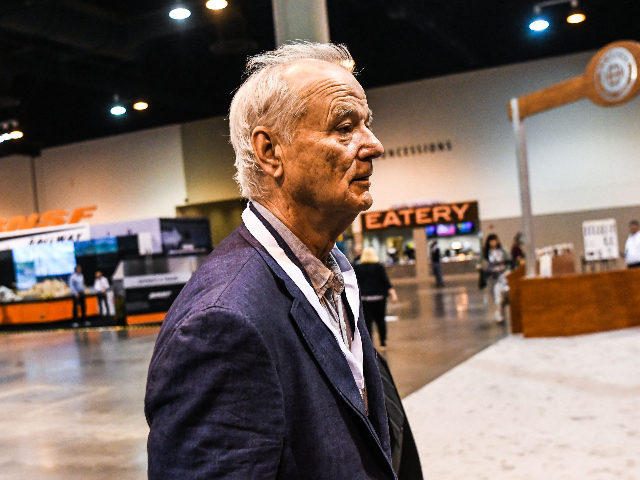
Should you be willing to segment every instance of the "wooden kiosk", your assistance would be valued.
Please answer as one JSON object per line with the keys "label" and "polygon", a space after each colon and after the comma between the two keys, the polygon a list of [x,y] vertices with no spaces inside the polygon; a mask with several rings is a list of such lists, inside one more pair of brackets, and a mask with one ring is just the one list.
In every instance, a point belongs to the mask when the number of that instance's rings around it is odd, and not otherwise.
{"label": "wooden kiosk", "polygon": [[[546,278],[536,278],[536,262],[529,258],[526,265],[526,273],[522,271],[513,272],[509,281],[511,302],[511,333],[522,333],[526,336],[554,336],[582,334],[640,325],[640,269],[582,274],[572,274]],[[554,108],[586,97],[596,104],[602,106],[617,106],[630,100],[640,92],[638,77],[638,65],[640,61],[640,43],[633,41],[618,41],[610,44],[598,51],[588,64],[584,74],[541,90],[509,100],[509,114],[517,140],[517,150],[525,248],[530,257],[534,251],[534,240],[526,147],[526,138],[522,120],[528,116]]]}

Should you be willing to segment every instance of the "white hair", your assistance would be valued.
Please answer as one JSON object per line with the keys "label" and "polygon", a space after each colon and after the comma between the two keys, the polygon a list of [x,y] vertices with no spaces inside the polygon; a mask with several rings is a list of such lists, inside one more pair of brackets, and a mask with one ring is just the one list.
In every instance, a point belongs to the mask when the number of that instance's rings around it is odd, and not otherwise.
{"label": "white hair", "polygon": [[277,49],[249,58],[245,72],[247,77],[236,92],[232,100],[229,113],[230,139],[236,155],[235,163],[236,171],[234,178],[239,185],[242,196],[251,199],[265,198],[266,193],[263,183],[263,172],[255,157],[250,137],[255,127],[260,125],[274,129],[281,141],[288,144],[292,141],[295,128],[299,119],[304,115],[306,106],[304,99],[291,90],[281,76],[284,67],[305,60],[321,60],[338,65],[353,73],[354,62],[346,46],[308,42],[296,42],[283,45]]}

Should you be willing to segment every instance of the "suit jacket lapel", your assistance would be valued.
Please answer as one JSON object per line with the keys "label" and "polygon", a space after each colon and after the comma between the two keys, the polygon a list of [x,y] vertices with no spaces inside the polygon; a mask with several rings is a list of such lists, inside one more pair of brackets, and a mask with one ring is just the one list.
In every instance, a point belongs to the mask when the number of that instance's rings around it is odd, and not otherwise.
{"label": "suit jacket lapel", "polygon": [[[364,323],[364,318],[361,307],[360,313],[358,321],[362,338],[363,350],[363,359],[364,369],[367,391],[370,398],[383,399],[384,395],[383,388],[377,361],[377,353],[374,348],[367,329]],[[381,446],[390,459],[391,452],[390,443],[388,442],[389,436],[389,429],[384,401],[370,403],[368,419],[378,433]]]}
{"label": "suit jacket lapel", "polygon": [[[244,211],[242,217],[247,229],[263,248],[267,255],[277,263],[281,270],[285,272],[287,279],[297,286],[296,292],[301,291],[306,299],[316,312],[322,322],[336,339],[337,345],[344,356],[351,371],[357,387],[361,389],[365,387],[363,368],[362,347],[360,336],[356,331],[350,348],[342,340],[342,335],[327,309],[323,307],[311,282],[299,260],[280,236],[263,217],[254,211],[254,206],[250,203],[248,208]],[[350,279],[354,281],[351,288],[358,292],[354,274]],[[345,274],[345,286],[349,285]]]}
{"label": "suit jacket lapel", "polygon": [[[355,383],[351,372],[346,361],[335,361],[343,358],[343,354],[338,346],[335,338],[322,322],[314,308],[310,305],[306,297],[273,258],[266,252],[264,248],[243,226],[239,232],[253,245],[276,276],[281,280],[293,299],[293,304],[290,312],[292,319],[319,366],[331,384],[338,392],[340,396],[358,415],[365,423],[385,455],[390,456],[388,442],[381,443],[381,438],[389,437],[383,433],[389,429],[381,420],[387,421],[383,402],[374,402],[369,419],[365,413],[364,402]],[[377,379],[379,375],[375,358],[375,352],[372,347],[369,340],[363,352],[366,370],[372,378],[367,380],[367,389],[371,388],[371,398],[382,399],[383,395]],[[363,320],[359,317],[358,322],[361,333],[366,330]],[[362,309],[359,316],[362,317]]]}
{"label": "suit jacket lapel", "polygon": [[[343,355],[334,337],[322,322],[317,313],[311,306],[303,295],[294,295],[294,300],[291,311],[291,317],[297,326],[300,333],[316,360],[319,366],[331,384],[337,389],[341,396],[360,416],[365,417],[365,409],[364,402],[355,383],[351,372],[346,361],[342,361]],[[293,285],[294,289],[298,287]]]}

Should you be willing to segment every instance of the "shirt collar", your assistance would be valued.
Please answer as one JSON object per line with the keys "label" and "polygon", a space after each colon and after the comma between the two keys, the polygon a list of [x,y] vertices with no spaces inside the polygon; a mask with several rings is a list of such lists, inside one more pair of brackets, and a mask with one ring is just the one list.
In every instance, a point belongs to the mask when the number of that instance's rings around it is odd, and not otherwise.
{"label": "shirt collar", "polygon": [[328,290],[332,288],[334,292],[340,295],[344,289],[344,281],[340,267],[331,253],[328,255],[326,264],[319,260],[299,238],[279,219],[269,210],[258,202],[254,201],[252,203],[256,209],[264,218],[277,232],[287,244],[306,272],[319,299],[326,294]]}

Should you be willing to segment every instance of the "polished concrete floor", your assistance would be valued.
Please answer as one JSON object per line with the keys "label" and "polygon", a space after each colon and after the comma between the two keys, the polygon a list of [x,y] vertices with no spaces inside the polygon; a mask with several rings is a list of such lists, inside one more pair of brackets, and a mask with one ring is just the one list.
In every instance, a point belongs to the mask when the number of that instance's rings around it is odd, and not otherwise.
{"label": "polished concrete floor", "polygon": [[[0,338],[0,479],[121,480],[146,478],[146,437],[148,431],[143,412],[143,400],[147,368],[158,327],[144,327],[128,329],[94,329],[2,334]],[[396,282],[400,302],[389,306],[388,313],[397,319],[389,322],[388,346],[384,352],[388,360],[402,396],[411,393],[504,336],[507,328],[490,320],[483,292],[477,290],[474,276],[449,279],[446,288],[439,289],[410,282]]]}
{"label": "polished concrete floor", "polygon": [[[406,396],[506,335],[507,329],[506,323],[498,324],[490,316],[485,292],[477,290],[477,275],[449,277],[444,288],[436,289],[430,284],[402,283],[394,282],[400,301],[396,304],[388,304],[388,314],[399,317],[397,321],[388,322],[389,333],[386,349],[382,351],[389,364],[402,397]],[[379,340],[374,327],[373,340],[379,346]]]}
{"label": "polished concrete floor", "polygon": [[504,338],[405,398],[403,402],[411,423],[426,479],[447,480],[639,480],[640,473],[640,327],[586,335],[550,338],[527,338],[517,335]]}

